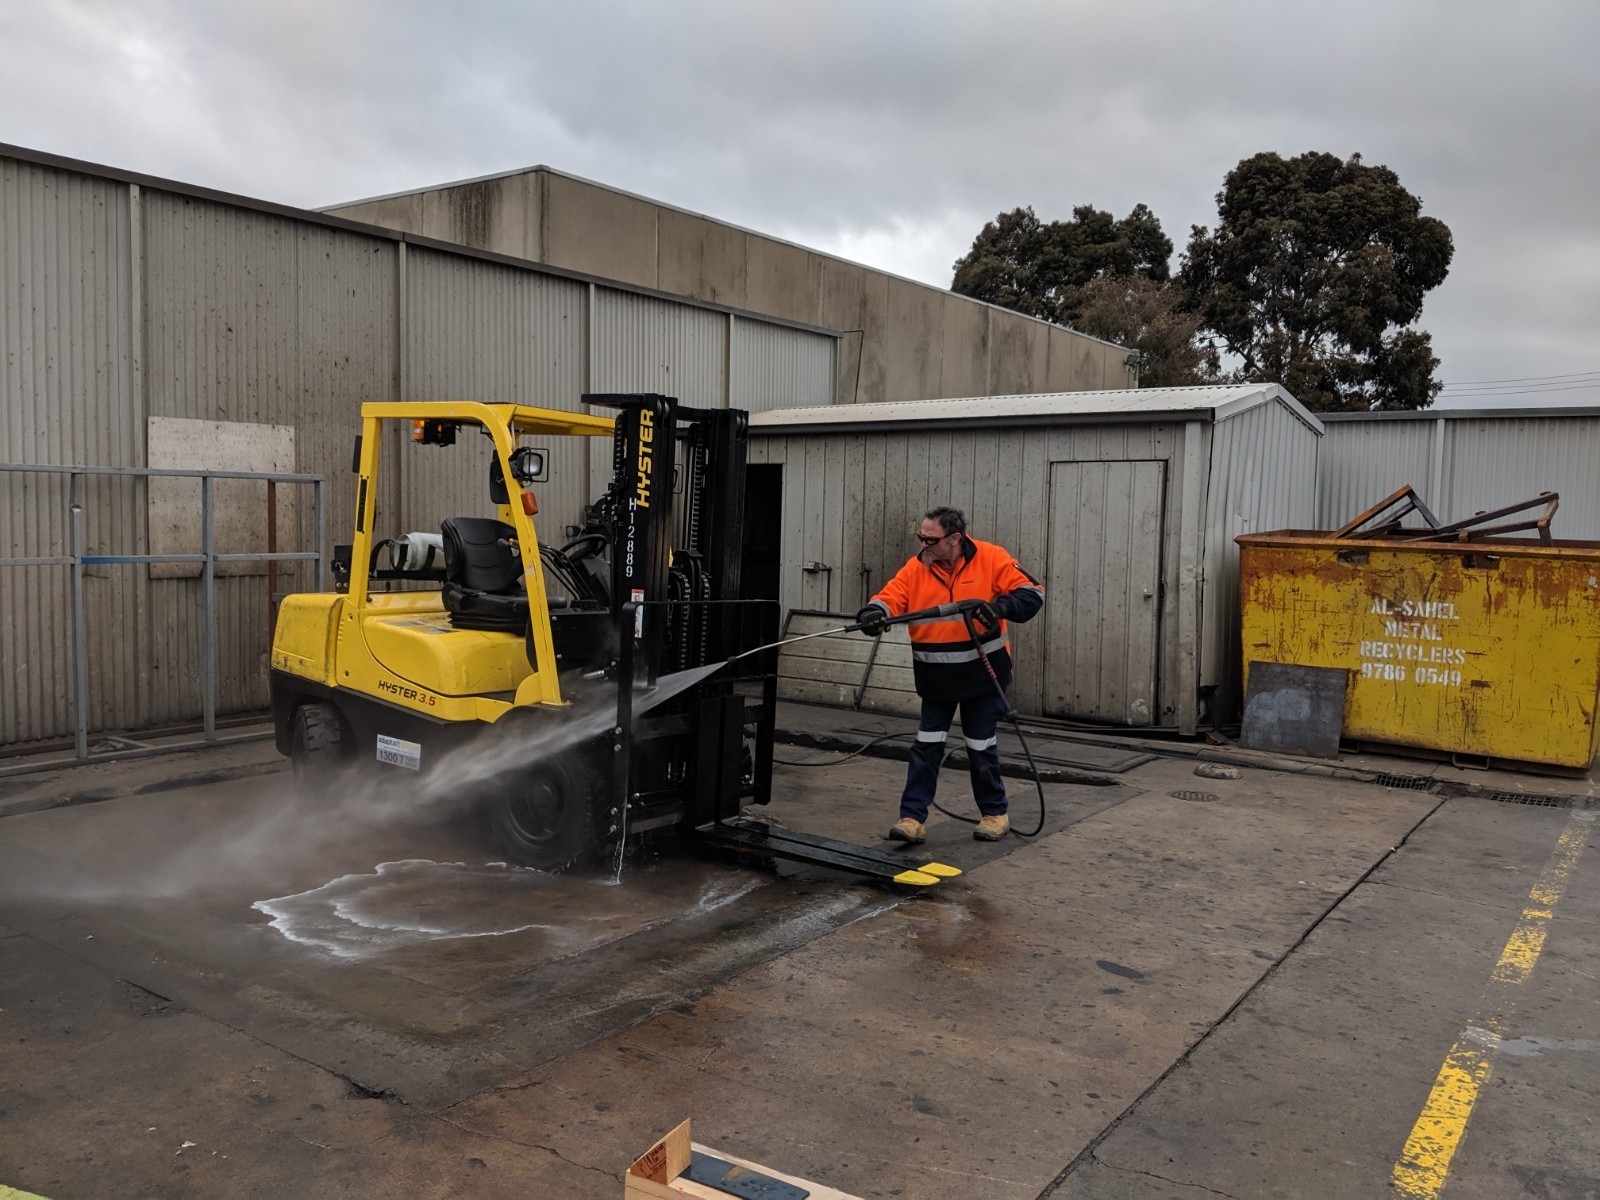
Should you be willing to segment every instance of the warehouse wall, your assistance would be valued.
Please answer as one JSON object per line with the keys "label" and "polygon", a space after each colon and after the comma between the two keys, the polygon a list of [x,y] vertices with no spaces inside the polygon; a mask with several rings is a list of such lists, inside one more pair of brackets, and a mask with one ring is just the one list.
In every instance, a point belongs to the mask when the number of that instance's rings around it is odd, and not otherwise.
{"label": "warehouse wall", "polygon": [[[445,246],[429,246],[386,230],[0,146],[0,412],[0,463],[147,466],[153,419],[211,422],[246,447],[255,433],[292,438],[294,470],[327,477],[326,544],[347,541],[354,498],[350,462],[361,402],[443,398],[512,401],[572,410],[582,390],[661,390],[699,406],[722,407],[741,388],[766,407],[833,403],[838,378],[836,337]],[[137,729],[198,715],[202,705],[201,581],[183,572],[140,564],[86,568],[90,730]],[[69,571],[60,565],[0,568],[0,745],[67,736],[74,730]],[[483,511],[487,457],[479,444],[401,449],[398,440],[386,447],[378,533],[437,528],[441,517]],[[265,573],[258,567],[226,574],[217,581],[219,712],[263,707],[271,611]],[[47,557],[67,551],[67,480],[0,471],[0,558]],[[99,479],[84,483],[84,519],[89,553],[151,554],[151,489],[135,478]],[[610,455],[552,444],[552,482],[539,490],[544,529],[554,538],[603,481]],[[307,493],[279,538],[282,550],[313,548],[313,506]],[[278,591],[315,586],[309,569],[283,565]],[[260,492],[260,543],[239,550],[265,550],[265,486]]]}
{"label": "warehouse wall", "polygon": [[1531,498],[1543,491],[1558,491],[1562,501],[1551,530],[1563,539],[1600,540],[1600,409],[1474,412],[1463,410],[1394,414],[1324,414],[1327,433],[1321,458],[1316,526],[1333,530],[1407,483],[1413,486],[1440,521],[1450,522]]}
{"label": "warehouse wall", "polygon": [[339,215],[763,315],[842,332],[840,400],[845,403],[1134,387],[1138,381],[1125,349],[1037,320],[542,167],[527,171],[329,208]]}

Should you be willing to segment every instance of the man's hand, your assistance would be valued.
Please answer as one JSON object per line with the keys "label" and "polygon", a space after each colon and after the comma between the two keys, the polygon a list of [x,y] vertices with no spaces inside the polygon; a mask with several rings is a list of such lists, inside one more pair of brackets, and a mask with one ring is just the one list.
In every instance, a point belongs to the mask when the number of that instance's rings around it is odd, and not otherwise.
{"label": "man's hand", "polygon": [[983,633],[992,633],[999,629],[1001,618],[995,607],[987,602],[978,601],[970,602],[969,615]]}
{"label": "man's hand", "polygon": [[857,612],[855,620],[860,627],[862,632],[873,637],[881,636],[887,629],[887,617],[883,609],[876,605],[868,605]]}

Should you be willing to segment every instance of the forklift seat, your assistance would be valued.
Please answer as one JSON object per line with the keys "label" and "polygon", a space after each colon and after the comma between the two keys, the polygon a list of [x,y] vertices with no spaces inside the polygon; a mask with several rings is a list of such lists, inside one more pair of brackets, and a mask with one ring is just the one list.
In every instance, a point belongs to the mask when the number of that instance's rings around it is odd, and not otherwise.
{"label": "forklift seat", "polygon": [[528,625],[529,604],[522,582],[522,563],[514,547],[515,528],[495,519],[458,517],[441,522],[446,573],[441,598],[454,628],[524,633]]}

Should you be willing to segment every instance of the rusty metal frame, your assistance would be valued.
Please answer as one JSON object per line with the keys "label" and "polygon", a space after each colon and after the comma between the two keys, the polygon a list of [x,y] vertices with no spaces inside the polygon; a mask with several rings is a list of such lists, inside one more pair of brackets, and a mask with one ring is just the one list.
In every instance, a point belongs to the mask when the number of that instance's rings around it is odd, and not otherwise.
{"label": "rusty metal frame", "polygon": [[[1424,534],[1416,534],[1414,539],[1468,541],[1495,535],[1533,530],[1537,532],[1541,543],[1550,544],[1552,540],[1550,524],[1559,506],[1559,493],[1546,491],[1533,498],[1494,510],[1476,513],[1473,517],[1440,526]],[[1486,525],[1482,523],[1542,506],[1542,511],[1538,517],[1532,520],[1496,525]]]}
{"label": "rusty metal frame", "polygon": [[[1401,524],[1406,516],[1415,511],[1427,522],[1431,531],[1441,528],[1438,520],[1424,503],[1410,484],[1403,486],[1377,504],[1365,510],[1332,534],[1334,538],[1373,537],[1402,533]],[[1359,532],[1363,525],[1403,503],[1403,507],[1381,525]]]}

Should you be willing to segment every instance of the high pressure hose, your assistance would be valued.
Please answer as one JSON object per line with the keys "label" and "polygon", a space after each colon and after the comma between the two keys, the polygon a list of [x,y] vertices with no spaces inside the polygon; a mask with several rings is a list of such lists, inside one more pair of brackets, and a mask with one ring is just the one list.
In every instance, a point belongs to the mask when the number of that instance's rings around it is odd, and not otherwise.
{"label": "high pressure hose", "polygon": [[[973,616],[976,602],[965,601],[886,619],[885,624],[896,624],[931,615],[948,616],[958,613],[962,616],[981,663],[1005,709],[1004,719],[1010,721],[1024,751],[1037,792],[1039,804],[1038,820],[1033,829],[1026,832],[1013,827],[1009,832],[1023,838],[1033,838],[1041,832],[1044,824],[1046,803],[1040,773],[1024,735],[1016,712],[1011,706],[992,664],[982,649],[982,644]],[[825,761],[773,760],[784,765],[804,767],[839,766],[858,756],[880,742],[900,737],[910,737],[912,733],[889,733],[877,737],[842,757]],[[861,631],[866,623],[855,623],[834,629],[801,636],[787,641],[798,641],[833,633]],[[981,819],[954,813],[940,805],[935,798],[931,805],[943,814],[965,823],[977,825]],[[762,651],[787,642],[780,642],[757,649]]]}
{"label": "high pressure hose", "polygon": [[[1036,837],[1042,830],[1045,819],[1045,801],[1040,774],[1020,725],[1017,712],[1012,708],[987,654],[983,651],[981,638],[975,623],[972,609],[963,607],[961,614],[980,661],[995,691],[1005,708],[1004,719],[1010,721],[1024,751],[1037,790],[1039,805],[1038,821],[1032,830],[1026,832],[1013,827],[1007,831],[1023,838]],[[934,799],[931,805],[945,815],[962,822],[977,825],[981,819],[954,813],[944,808]]]}

